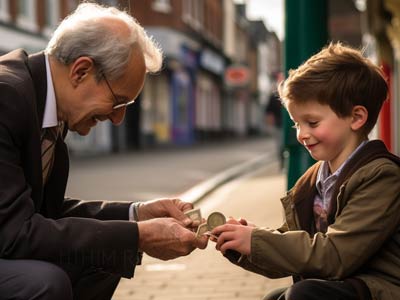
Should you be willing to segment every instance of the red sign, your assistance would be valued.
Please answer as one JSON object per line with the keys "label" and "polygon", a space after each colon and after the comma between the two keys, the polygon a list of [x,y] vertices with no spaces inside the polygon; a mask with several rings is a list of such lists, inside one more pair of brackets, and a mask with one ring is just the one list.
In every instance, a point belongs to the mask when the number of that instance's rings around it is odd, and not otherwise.
{"label": "red sign", "polygon": [[236,87],[240,87],[244,86],[248,84],[250,79],[250,71],[248,67],[240,65],[234,65],[226,68],[225,73],[225,83],[229,86]]}

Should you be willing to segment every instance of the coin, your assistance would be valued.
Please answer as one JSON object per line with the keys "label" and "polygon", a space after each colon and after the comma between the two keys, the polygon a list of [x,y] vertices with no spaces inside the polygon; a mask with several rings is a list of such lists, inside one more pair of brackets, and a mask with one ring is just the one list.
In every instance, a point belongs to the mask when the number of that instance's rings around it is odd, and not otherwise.
{"label": "coin", "polygon": [[204,223],[200,225],[199,226],[196,233],[196,237],[199,237],[206,233],[208,230],[208,225],[205,223]]}
{"label": "coin", "polygon": [[226,223],[226,219],[224,215],[222,213],[218,212],[212,212],[208,217],[207,222],[208,228],[210,231],[214,229],[216,227],[222,225]]}
{"label": "coin", "polygon": [[209,231],[208,231],[203,234],[209,236],[209,237],[214,239],[216,241],[218,238],[218,236],[213,234]]}
{"label": "coin", "polygon": [[202,222],[202,218],[200,209],[196,208],[198,209],[193,209],[185,212],[183,213],[187,216],[193,221],[193,225],[195,226],[199,226]]}

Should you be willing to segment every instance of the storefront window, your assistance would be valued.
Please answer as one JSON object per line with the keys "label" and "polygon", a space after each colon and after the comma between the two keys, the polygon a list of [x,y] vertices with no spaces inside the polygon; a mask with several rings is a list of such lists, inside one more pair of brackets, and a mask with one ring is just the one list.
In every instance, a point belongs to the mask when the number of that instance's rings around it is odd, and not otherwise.
{"label": "storefront window", "polygon": [[7,21],[6,22],[10,20],[9,9],[9,7],[8,0],[0,0],[0,20],[5,21]]}
{"label": "storefront window", "polygon": [[45,22],[44,33],[49,36],[50,36],[53,31],[56,27],[59,21],[60,17],[60,9],[59,4],[60,6],[59,0],[46,0],[45,3]]}
{"label": "storefront window", "polygon": [[36,21],[36,1],[32,0],[18,0],[18,4],[17,23],[18,26],[24,29],[33,32],[37,32],[38,28]]}
{"label": "storefront window", "polygon": [[170,0],[154,0],[152,4],[152,9],[159,12],[165,13],[169,13],[171,10],[171,5]]}

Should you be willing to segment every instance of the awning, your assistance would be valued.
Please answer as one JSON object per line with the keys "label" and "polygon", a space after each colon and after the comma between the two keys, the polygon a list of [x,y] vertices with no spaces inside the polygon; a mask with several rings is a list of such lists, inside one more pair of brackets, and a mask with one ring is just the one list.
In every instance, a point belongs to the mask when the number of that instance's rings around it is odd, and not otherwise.
{"label": "awning", "polygon": [[[392,66],[393,64],[393,49],[395,49],[394,44],[392,41],[394,32],[393,31],[391,23],[392,23],[392,15],[386,6],[385,0],[367,0],[367,20],[369,31],[375,38],[377,42],[377,46],[380,59],[386,63]],[[395,2],[398,0],[390,0],[389,1]]]}
{"label": "awning", "polygon": [[391,20],[386,25],[386,32],[389,39],[394,50],[397,60],[400,60],[400,1],[396,0],[385,0],[384,2],[384,6],[387,11],[391,14]]}

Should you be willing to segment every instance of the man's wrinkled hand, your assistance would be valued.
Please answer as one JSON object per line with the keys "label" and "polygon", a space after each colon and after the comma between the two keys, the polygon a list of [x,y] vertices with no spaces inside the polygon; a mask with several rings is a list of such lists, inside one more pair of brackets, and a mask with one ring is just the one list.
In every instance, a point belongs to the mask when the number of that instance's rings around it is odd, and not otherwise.
{"label": "man's wrinkled hand", "polygon": [[208,238],[204,236],[205,237],[196,238],[196,234],[192,231],[184,227],[184,224],[173,218],[155,218],[146,221],[138,222],[139,232],[139,249],[150,256],[164,260],[172,259],[190,254],[194,249],[198,248],[203,249],[207,246]]}
{"label": "man's wrinkled hand", "polygon": [[170,217],[175,219],[181,222],[186,226],[191,225],[192,221],[189,217],[183,213],[193,208],[192,204],[188,202],[184,202],[179,199],[173,198],[164,198],[162,199],[157,199],[150,201],[145,202],[140,205],[138,209],[138,215],[139,221],[143,221],[148,220],[155,218]]}

